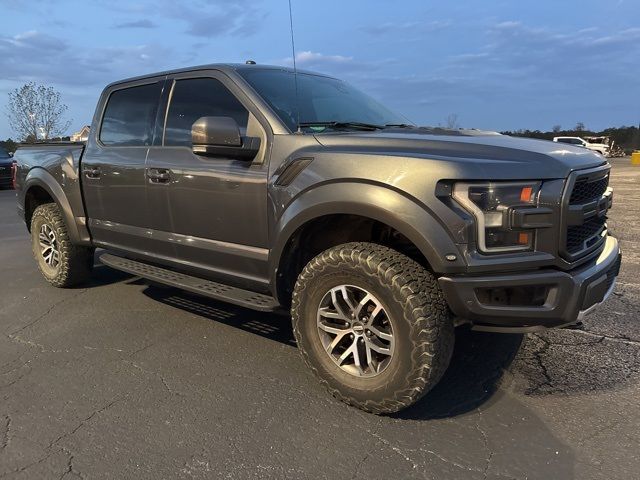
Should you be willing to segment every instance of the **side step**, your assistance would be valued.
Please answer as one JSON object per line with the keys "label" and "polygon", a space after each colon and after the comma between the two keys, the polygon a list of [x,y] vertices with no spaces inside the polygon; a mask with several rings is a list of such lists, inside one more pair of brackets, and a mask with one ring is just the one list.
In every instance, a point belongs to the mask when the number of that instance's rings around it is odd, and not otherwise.
{"label": "side step", "polygon": [[215,282],[184,274],[145,263],[110,254],[104,252],[99,258],[102,263],[110,267],[160,283],[175,287],[218,300],[260,311],[277,311],[282,309],[274,298],[268,295],[261,294]]}

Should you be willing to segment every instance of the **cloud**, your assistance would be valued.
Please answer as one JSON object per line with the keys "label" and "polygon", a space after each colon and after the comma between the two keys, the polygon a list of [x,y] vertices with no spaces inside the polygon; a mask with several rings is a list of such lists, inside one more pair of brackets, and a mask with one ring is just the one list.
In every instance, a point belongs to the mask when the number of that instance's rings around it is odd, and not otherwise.
{"label": "cloud", "polygon": [[93,48],[86,46],[80,49],[72,49],[64,39],[34,31],[29,31],[13,36],[0,36],[0,69],[4,81],[18,82],[35,81],[46,84],[74,86],[85,85],[102,85],[117,79],[162,69],[171,52],[168,48],[157,45],[138,45],[119,47],[107,47]]}
{"label": "cloud", "polygon": [[436,20],[426,22],[420,21],[398,22],[388,22],[371,25],[361,26],[359,29],[365,33],[375,36],[385,35],[390,33],[395,34],[399,32],[412,31],[412,32],[425,33],[444,29],[448,27],[453,23],[449,20]]}
{"label": "cloud", "polygon": [[489,27],[485,33],[485,40],[477,50],[450,56],[443,67],[443,71],[449,70],[461,75],[474,75],[478,77],[498,77],[504,80],[506,88],[523,90],[526,86],[537,86],[539,90],[567,91],[588,83],[593,86],[609,88],[629,80],[634,70],[634,62],[640,55],[640,27],[604,33],[598,28],[588,28],[572,31],[561,31],[530,26],[516,21],[504,21]]}
{"label": "cloud", "polygon": [[[296,63],[302,66],[306,66],[324,64],[343,64],[353,61],[353,57],[340,55],[327,55],[317,52],[307,51],[303,51],[296,54]],[[284,62],[292,63],[292,58],[288,57]]]}
{"label": "cloud", "polygon": [[66,50],[68,46],[65,41],[50,35],[43,34],[35,30],[31,30],[10,37],[0,36],[0,49],[8,50],[12,48],[27,50],[38,50],[55,51]]}
{"label": "cloud", "polygon": [[268,17],[268,12],[264,12],[259,9],[255,0],[239,0],[233,3],[222,0],[211,0],[202,2],[177,3],[170,0],[166,0],[159,5],[157,10],[160,15],[172,19],[178,19],[188,24],[185,33],[193,36],[205,38],[212,38],[227,35],[249,37],[261,28],[261,23]]}
{"label": "cloud", "polygon": [[156,24],[150,20],[146,19],[141,19],[141,20],[126,22],[115,25],[114,28],[119,29],[133,29],[137,28],[148,29],[156,28]]}

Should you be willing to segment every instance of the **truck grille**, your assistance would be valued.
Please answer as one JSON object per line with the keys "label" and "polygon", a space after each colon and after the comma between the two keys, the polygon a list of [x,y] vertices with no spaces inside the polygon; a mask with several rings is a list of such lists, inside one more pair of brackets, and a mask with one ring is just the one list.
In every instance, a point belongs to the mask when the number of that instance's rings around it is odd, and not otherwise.
{"label": "truck grille", "polygon": [[609,178],[609,168],[599,168],[582,173],[576,172],[569,177],[563,203],[563,218],[560,252],[568,261],[574,261],[590,253],[603,243],[607,232],[606,221],[606,214],[611,202],[611,193],[608,188]]}
{"label": "truck grille", "polygon": [[591,246],[597,242],[605,229],[605,218],[595,218],[585,222],[584,224],[576,226],[571,226],[567,228],[567,236],[566,245],[567,251],[571,254],[575,254]]}
{"label": "truck grille", "polygon": [[609,177],[608,175],[603,178],[593,181],[587,181],[585,180],[577,181],[571,194],[569,203],[573,205],[585,203],[600,198],[606,191],[609,181]]}

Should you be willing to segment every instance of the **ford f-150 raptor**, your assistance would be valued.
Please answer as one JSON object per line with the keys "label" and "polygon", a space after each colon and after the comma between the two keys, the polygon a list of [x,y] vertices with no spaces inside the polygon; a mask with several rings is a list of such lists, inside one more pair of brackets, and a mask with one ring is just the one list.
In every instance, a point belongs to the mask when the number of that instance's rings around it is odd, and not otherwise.
{"label": "ford f-150 raptor", "polygon": [[67,287],[88,279],[97,247],[103,264],[158,282],[261,311],[290,311],[295,338],[305,361],[333,396],[375,414],[394,412],[413,404],[436,384],[449,364],[456,326],[467,322],[475,329],[502,332],[523,332],[574,325],[613,291],[621,256],[617,240],[607,230],[606,217],[612,202],[607,159],[589,150],[559,143],[517,138],[484,131],[417,127],[344,82],[327,76],[277,67],[217,64],[176,70],[124,80],[108,85],[100,96],[87,142],[22,145],[15,154],[18,208],[31,234],[34,259],[45,278],[56,287]]}

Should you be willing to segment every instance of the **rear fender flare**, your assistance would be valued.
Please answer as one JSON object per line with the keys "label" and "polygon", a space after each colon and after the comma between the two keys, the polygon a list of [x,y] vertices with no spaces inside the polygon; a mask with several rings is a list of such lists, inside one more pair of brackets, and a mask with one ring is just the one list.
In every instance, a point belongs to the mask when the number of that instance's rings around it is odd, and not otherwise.
{"label": "rear fender flare", "polygon": [[[27,206],[25,202],[29,191],[32,187],[37,186],[43,188],[59,206],[68,231],[71,242],[75,244],[87,244],[91,242],[85,225],[79,225],[79,221],[75,216],[71,206],[62,188],[53,175],[43,168],[34,168],[30,170],[25,179],[22,190],[24,193],[21,200],[26,212]],[[30,224],[26,226],[30,229]]]}

